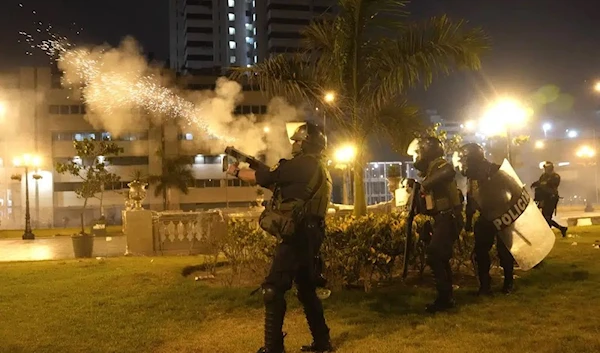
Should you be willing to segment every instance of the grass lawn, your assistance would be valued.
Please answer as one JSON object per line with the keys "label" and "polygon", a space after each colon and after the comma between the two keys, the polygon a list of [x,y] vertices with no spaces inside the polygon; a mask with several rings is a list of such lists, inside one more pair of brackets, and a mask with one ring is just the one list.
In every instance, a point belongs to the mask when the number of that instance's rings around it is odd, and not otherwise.
{"label": "grass lawn", "polygon": [[[198,257],[157,257],[153,258],[114,258],[101,262],[94,260],[0,264],[0,352],[62,352],[154,352],[202,352],[253,353],[262,345],[263,313],[260,295],[249,297],[250,288],[229,289],[183,277],[179,274],[184,266],[198,264]],[[600,352],[600,251],[591,245],[600,235],[598,226],[571,230],[579,236],[574,239],[559,239],[551,255],[540,269],[519,274],[514,295],[480,299],[468,294],[476,286],[473,278],[461,278],[456,295],[460,307],[449,313],[425,315],[422,308],[434,296],[428,282],[420,286],[399,284],[367,294],[351,291],[335,292],[325,302],[326,314],[338,352],[579,352]],[[311,341],[298,301],[290,294],[285,328],[287,352],[296,352],[299,345]],[[496,286],[501,284],[501,278],[495,278]]]}
{"label": "grass lawn", "polygon": [[[79,233],[81,229],[80,227],[71,227],[69,228],[63,228],[41,229],[33,229],[33,233],[34,233],[36,237],[51,237],[59,235],[60,236],[69,236],[73,234]],[[0,230],[0,239],[21,238],[24,232],[23,228],[16,230]],[[122,235],[122,225],[114,225],[112,226],[107,226],[107,235],[110,236]],[[86,227],[86,232],[90,231],[90,226]]]}

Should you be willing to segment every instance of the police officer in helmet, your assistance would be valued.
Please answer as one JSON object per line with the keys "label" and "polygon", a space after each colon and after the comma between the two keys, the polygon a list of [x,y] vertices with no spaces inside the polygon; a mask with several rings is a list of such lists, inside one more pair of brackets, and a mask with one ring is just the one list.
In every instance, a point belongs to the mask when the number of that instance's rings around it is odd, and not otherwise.
{"label": "police officer in helmet", "polygon": [[444,153],[441,142],[436,137],[424,137],[417,140],[415,150],[409,153],[413,154],[414,166],[419,172],[423,179],[421,185],[424,194],[424,212],[432,216],[434,220],[430,243],[427,248],[427,262],[433,273],[436,285],[437,297],[433,303],[427,305],[426,310],[432,313],[446,310],[454,306],[452,279],[452,273],[450,262],[452,256],[454,243],[458,238],[463,225],[461,210],[462,206],[455,177],[456,173],[453,166],[444,159]]}
{"label": "police officer in helmet", "polygon": [[493,223],[480,215],[472,228],[472,217],[476,210],[481,210],[479,204],[475,201],[478,197],[481,185],[500,169],[500,165],[490,162],[486,160],[483,148],[479,145],[474,143],[470,143],[461,147],[459,154],[459,167],[461,174],[468,178],[467,207],[467,223],[464,228],[469,231],[473,228],[475,240],[474,251],[479,282],[479,288],[478,295],[491,295],[491,277],[489,273],[491,265],[490,255],[489,252],[496,239],[496,245],[501,265],[504,271],[504,283],[502,291],[507,294],[511,292],[513,288],[514,259],[509,250],[499,236],[496,228]]}
{"label": "police officer in helmet", "polygon": [[549,226],[554,227],[560,230],[564,238],[566,235],[568,228],[560,225],[552,219],[560,197],[559,196],[558,189],[561,179],[560,175],[554,171],[554,164],[550,161],[546,161],[543,166],[544,172],[536,182],[532,183],[531,187],[535,189],[535,201],[537,201],[540,209]]}
{"label": "police officer in helmet", "polygon": [[[283,159],[270,170],[239,169],[231,165],[227,172],[246,182],[254,183],[273,190],[273,195],[261,217],[261,227],[282,239],[277,246],[270,271],[262,285],[262,290],[265,308],[265,345],[257,352],[266,353],[280,353],[284,351],[282,327],[286,310],[285,294],[295,282],[298,292],[298,297],[303,307],[313,339],[312,344],[301,347],[302,352],[327,352],[332,350],[328,327],[325,320],[322,304],[316,293],[316,287],[322,285],[319,254],[321,245],[325,235],[325,218],[332,191],[331,178],[326,168],[326,162],[323,154],[327,140],[322,128],[311,122],[307,122],[296,130],[291,138],[294,142],[292,148],[293,159],[287,160]],[[285,214],[284,210],[290,210],[290,219],[294,227],[269,227],[262,224],[278,225],[291,223],[274,221],[280,214]]]}

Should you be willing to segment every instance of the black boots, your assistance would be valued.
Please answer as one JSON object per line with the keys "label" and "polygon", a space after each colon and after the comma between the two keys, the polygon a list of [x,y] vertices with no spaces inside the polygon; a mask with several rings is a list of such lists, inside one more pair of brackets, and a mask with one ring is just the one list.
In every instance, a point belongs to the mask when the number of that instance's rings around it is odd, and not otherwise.
{"label": "black boots", "polygon": [[567,234],[568,227],[563,226],[559,228],[561,229],[560,230],[563,238],[564,238],[568,235]]}
{"label": "black boots", "polygon": [[301,347],[301,351],[304,352],[324,353],[333,352],[334,350],[330,342],[329,342],[322,344],[318,344],[314,342],[310,345],[306,345]]}
{"label": "black boots", "polygon": [[426,312],[430,313],[434,313],[444,311],[451,309],[455,307],[455,302],[453,298],[451,293],[446,293],[442,294],[440,293],[434,302],[430,304],[426,305]]}

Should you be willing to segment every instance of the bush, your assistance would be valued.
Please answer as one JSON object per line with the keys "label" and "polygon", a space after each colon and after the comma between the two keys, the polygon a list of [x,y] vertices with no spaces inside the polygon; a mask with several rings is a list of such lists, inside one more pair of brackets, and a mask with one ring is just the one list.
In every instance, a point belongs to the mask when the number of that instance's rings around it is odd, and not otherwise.
{"label": "bush", "polygon": [[[326,237],[321,249],[321,253],[325,266],[325,274],[331,287],[362,287],[367,292],[377,283],[387,281],[400,274],[402,270],[406,235],[406,222],[403,214],[396,212],[384,214],[370,214],[357,218],[353,216],[343,217],[332,217],[327,220]],[[239,220],[230,220],[227,235],[220,248],[232,267],[232,276],[228,284],[232,284],[236,278],[240,280],[244,273],[249,273],[258,277],[266,274],[276,242],[275,238],[258,228],[255,221]],[[409,263],[411,269],[422,275],[425,268],[425,244],[419,241],[419,234],[423,229],[427,221],[432,222],[432,218],[420,215],[415,218],[413,225],[414,239],[412,253]],[[460,271],[464,268],[472,272],[471,256],[474,239],[471,233],[463,232],[456,243],[452,264],[455,271]]]}

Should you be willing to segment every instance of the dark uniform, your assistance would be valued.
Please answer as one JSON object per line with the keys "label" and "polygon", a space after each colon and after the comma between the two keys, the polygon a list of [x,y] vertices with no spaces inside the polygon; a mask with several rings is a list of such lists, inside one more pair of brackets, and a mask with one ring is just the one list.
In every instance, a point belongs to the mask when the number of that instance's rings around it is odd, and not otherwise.
{"label": "dark uniform", "polygon": [[454,167],[443,159],[444,152],[440,141],[434,137],[426,137],[418,140],[417,148],[414,152],[414,167],[420,171],[420,175],[423,179],[421,185],[424,192],[424,205],[419,209],[424,209],[424,213],[431,215],[433,219],[433,227],[429,244],[426,252],[428,264],[434,275],[437,293],[437,299],[431,304],[427,305],[426,310],[431,313],[448,309],[454,307],[452,273],[450,263],[453,253],[454,242],[458,239],[459,233],[463,226],[461,210],[462,206],[456,181]]}
{"label": "dark uniform", "polygon": [[501,267],[504,269],[504,279],[503,292],[507,294],[511,292],[513,287],[514,258],[504,243],[500,238],[497,230],[492,222],[480,216],[472,228],[472,219],[476,211],[481,211],[475,200],[478,198],[479,188],[479,184],[483,181],[487,180],[500,169],[500,165],[486,161],[483,149],[478,145],[473,143],[462,146],[459,153],[461,173],[468,178],[468,185],[465,228],[467,231],[474,230],[475,243],[474,248],[478,277],[480,285],[478,295],[489,295],[492,293],[491,288],[491,277],[489,273],[491,265],[491,261],[489,253],[495,240]]}
{"label": "dark uniform", "polygon": [[312,345],[302,347],[302,351],[323,352],[331,350],[329,329],[326,324],[322,305],[316,293],[316,287],[322,285],[320,250],[325,234],[325,217],[332,190],[331,178],[327,169],[322,152],[326,145],[326,138],[321,128],[311,123],[299,127],[291,139],[295,141],[293,147],[293,158],[289,160],[281,160],[279,164],[270,170],[260,170],[256,172],[256,180],[259,185],[274,190],[272,199],[266,208],[275,210],[303,205],[304,212],[297,221],[297,227],[293,236],[284,238],[277,246],[270,271],[262,286],[265,308],[265,346],[258,352],[271,353],[280,353],[284,351],[282,327],[286,310],[285,294],[295,282],[298,292],[298,297],[303,307],[313,339]]}
{"label": "dark uniform", "polygon": [[560,225],[552,219],[556,209],[559,199],[558,187],[559,187],[561,179],[559,174],[554,171],[554,166],[552,162],[546,161],[543,166],[544,172],[540,177],[538,181],[534,182],[530,187],[535,188],[535,201],[538,202],[538,206],[541,210],[542,214],[550,226],[552,226],[560,230],[563,237],[566,237],[567,230],[568,228]]}

